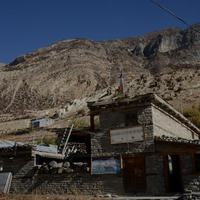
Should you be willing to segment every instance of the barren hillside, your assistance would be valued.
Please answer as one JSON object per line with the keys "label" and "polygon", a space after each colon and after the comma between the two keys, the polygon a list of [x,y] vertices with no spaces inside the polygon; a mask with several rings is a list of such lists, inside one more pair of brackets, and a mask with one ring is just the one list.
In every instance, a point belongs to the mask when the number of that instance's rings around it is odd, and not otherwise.
{"label": "barren hillside", "polygon": [[[113,94],[119,82],[120,68],[123,67],[124,74],[125,90],[128,90],[130,96],[150,92],[155,92],[179,109],[181,105],[199,103],[200,93],[200,34],[190,29],[182,30],[175,28],[169,28],[142,35],[144,36],[132,37],[105,41],[93,41],[88,39],[80,38],[59,41],[51,45],[36,50],[18,57],[12,62],[5,66],[0,66],[0,88],[1,92],[0,101],[0,110],[1,114],[9,114],[16,117],[25,116],[32,111],[38,111],[51,108],[64,106],[75,99],[84,99],[100,94],[107,89]],[[200,29],[200,24],[195,24],[196,29]]]}

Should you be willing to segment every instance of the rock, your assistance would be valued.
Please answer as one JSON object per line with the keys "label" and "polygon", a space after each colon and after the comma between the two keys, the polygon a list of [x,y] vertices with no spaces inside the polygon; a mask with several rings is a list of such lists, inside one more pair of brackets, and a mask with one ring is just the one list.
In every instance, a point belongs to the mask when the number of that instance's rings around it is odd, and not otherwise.
{"label": "rock", "polygon": [[136,46],[131,52],[136,55],[138,56],[139,55],[143,55],[144,45],[142,43],[138,43],[138,45],[136,45]]}
{"label": "rock", "polygon": [[59,167],[58,170],[58,174],[59,174],[63,173],[64,169],[63,167]]}
{"label": "rock", "polygon": [[45,174],[49,173],[49,168],[47,164],[45,163],[44,162],[40,168],[39,173],[44,173]]}
{"label": "rock", "polygon": [[57,168],[62,168],[63,164],[63,162],[59,162],[61,163],[57,163]]}
{"label": "rock", "polygon": [[50,168],[58,168],[58,165],[56,161],[51,161],[49,164]]}
{"label": "rock", "polygon": [[66,161],[66,162],[63,163],[63,167],[68,168],[70,167],[70,163]]}
{"label": "rock", "polygon": [[14,66],[24,62],[26,61],[24,54],[23,56],[18,57],[12,62],[7,66],[11,67],[9,66]]}
{"label": "rock", "polygon": [[73,169],[69,168],[64,168],[63,166],[63,173],[69,173],[73,172]]}
{"label": "rock", "polygon": [[103,197],[110,198],[112,197],[112,194],[108,194],[110,193],[107,194]]}

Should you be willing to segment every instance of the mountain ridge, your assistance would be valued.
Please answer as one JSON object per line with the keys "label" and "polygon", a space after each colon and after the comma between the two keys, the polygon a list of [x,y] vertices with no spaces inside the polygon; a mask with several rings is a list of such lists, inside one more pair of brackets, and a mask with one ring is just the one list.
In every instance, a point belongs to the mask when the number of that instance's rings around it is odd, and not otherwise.
{"label": "mountain ridge", "polygon": [[[85,99],[90,98],[108,89],[113,96],[119,83],[120,70],[123,66],[125,87],[130,96],[152,92],[156,93],[177,108],[180,108],[180,98],[184,105],[199,103],[200,91],[200,34],[191,29],[172,28],[159,30],[135,37],[130,37],[113,40],[94,41],[84,38],[78,38],[58,41],[52,44],[20,56],[10,63],[0,68],[0,88],[2,92],[0,99],[1,114],[9,113],[17,115],[25,115],[28,110],[38,111],[60,106],[65,106],[77,99]],[[200,24],[195,24],[195,28],[199,30]]]}

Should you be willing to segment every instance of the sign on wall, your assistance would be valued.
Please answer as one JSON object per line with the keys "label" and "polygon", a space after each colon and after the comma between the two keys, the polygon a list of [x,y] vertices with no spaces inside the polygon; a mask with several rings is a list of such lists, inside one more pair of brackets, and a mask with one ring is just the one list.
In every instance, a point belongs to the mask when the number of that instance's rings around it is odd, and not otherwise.
{"label": "sign on wall", "polygon": [[135,127],[120,129],[110,130],[111,145],[112,144],[129,143],[137,141],[143,141],[143,137],[144,133],[143,126],[135,126]]}
{"label": "sign on wall", "polygon": [[107,158],[92,158],[91,169],[91,174],[119,174],[120,172],[120,158],[114,157],[111,157]]}

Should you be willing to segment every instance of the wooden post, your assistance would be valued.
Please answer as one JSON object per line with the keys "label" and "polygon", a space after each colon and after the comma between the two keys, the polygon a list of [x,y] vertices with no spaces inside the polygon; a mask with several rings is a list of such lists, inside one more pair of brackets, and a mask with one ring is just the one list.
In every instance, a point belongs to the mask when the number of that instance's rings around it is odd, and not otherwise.
{"label": "wooden post", "polygon": [[94,122],[94,115],[90,115],[90,126],[91,130],[94,130],[95,129]]}

